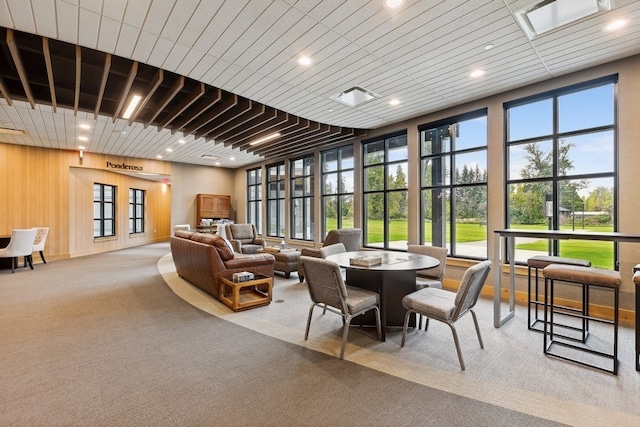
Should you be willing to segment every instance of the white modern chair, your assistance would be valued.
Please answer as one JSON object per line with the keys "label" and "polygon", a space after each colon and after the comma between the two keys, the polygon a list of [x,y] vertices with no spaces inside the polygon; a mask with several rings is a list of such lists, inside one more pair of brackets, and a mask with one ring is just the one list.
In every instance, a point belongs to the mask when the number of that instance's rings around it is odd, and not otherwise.
{"label": "white modern chair", "polygon": [[33,245],[32,252],[39,252],[39,253],[42,260],[46,265],[46,261],[44,255],[44,251],[45,245],[49,230],[49,227],[31,227],[37,231],[34,241]]}
{"label": "white modern chair", "polygon": [[12,233],[11,239],[7,247],[0,250],[0,258],[12,258],[12,273],[14,273],[18,265],[18,257],[24,256],[31,269],[33,269],[32,255],[33,247],[37,231],[36,229],[14,229]]}

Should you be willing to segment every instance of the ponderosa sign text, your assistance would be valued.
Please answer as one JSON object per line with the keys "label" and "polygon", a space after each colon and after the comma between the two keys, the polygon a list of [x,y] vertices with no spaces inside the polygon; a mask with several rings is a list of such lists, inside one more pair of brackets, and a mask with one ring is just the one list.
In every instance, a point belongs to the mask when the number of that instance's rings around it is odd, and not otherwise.
{"label": "ponderosa sign text", "polygon": [[143,167],[139,166],[129,165],[123,162],[124,163],[114,163],[107,161],[106,163],[106,167],[109,168],[128,170],[139,171],[143,171]]}

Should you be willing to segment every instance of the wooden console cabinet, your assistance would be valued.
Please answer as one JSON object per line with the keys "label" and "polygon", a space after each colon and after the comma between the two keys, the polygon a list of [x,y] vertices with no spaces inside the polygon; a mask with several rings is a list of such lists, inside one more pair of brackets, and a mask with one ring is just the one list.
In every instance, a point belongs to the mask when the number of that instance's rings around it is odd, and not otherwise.
{"label": "wooden console cabinet", "polygon": [[213,219],[230,218],[231,214],[231,206],[230,195],[197,194],[197,212],[196,225],[200,225],[202,219]]}

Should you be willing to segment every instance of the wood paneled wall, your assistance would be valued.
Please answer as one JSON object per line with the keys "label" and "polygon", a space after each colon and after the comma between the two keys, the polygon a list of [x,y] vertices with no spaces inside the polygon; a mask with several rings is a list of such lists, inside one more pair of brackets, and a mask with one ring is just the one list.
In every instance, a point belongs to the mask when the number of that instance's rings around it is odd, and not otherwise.
{"label": "wood paneled wall", "polygon": [[[33,226],[50,226],[50,231],[45,250],[46,259],[64,258],[108,251],[167,239],[170,234],[171,198],[170,185],[122,174],[107,169],[106,161],[141,166],[145,172],[171,174],[171,164],[167,162],[109,156],[85,152],[82,162],[77,151],[60,150],[13,145],[4,143],[0,142],[0,235],[10,235],[13,228],[29,228]],[[93,185],[94,181],[117,186],[117,236],[112,239],[93,240]],[[146,233],[130,236],[128,232],[128,188],[146,189]]]}

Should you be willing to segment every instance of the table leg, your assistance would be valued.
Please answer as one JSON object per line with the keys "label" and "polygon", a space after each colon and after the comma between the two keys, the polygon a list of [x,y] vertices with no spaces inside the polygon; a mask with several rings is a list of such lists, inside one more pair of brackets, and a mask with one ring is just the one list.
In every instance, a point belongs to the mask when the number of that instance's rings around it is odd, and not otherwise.
{"label": "table leg", "polygon": [[501,309],[501,292],[502,288],[501,283],[502,270],[501,247],[502,238],[498,233],[495,244],[494,257],[496,263],[494,277],[494,327],[499,328],[515,315],[515,250],[514,237],[506,237],[506,254],[509,260],[509,312],[502,318]]}

